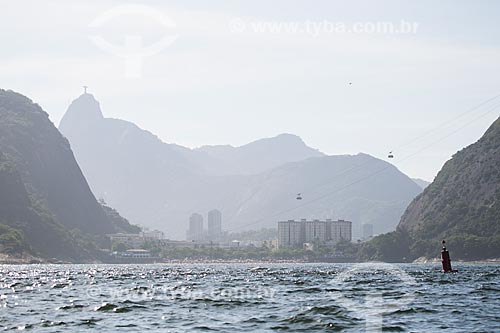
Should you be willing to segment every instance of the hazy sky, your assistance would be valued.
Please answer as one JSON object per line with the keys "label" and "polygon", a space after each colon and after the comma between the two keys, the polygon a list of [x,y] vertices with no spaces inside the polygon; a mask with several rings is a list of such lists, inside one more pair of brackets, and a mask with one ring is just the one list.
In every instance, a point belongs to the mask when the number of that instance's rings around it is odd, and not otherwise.
{"label": "hazy sky", "polygon": [[[393,163],[410,176],[431,180],[447,159],[456,151],[478,139],[500,111],[496,110],[458,131],[462,127],[488,110],[484,107],[470,113],[424,138],[406,143],[500,92],[500,1],[189,1],[67,1],[2,1],[0,16],[0,87],[15,90],[29,96],[49,113],[52,120],[58,124],[70,101],[79,96],[85,83],[100,102],[105,116],[129,120],[156,134],[165,141],[192,147],[208,144],[240,144],[286,132],[300,135],[307,144],[329,154],[352,154],[363,152],[385,159],[389,150],[399,146]],[[134,60],[128,68],[124,59],[110,53],[90,39],[96,35],[116,46],[141,42],[145,46],[154,44],[166,36],[176,39],[142,59],[142,70],[130,73]],[[398,28],[401,20],[417,24],[416,33],[394,34],[381,31],[348,33],[341,28],[351,29],[356,22],[367,29],[380,22],[391,22]],[[146,11],[127,12],[123,4],[140,4],[148,6]]]}

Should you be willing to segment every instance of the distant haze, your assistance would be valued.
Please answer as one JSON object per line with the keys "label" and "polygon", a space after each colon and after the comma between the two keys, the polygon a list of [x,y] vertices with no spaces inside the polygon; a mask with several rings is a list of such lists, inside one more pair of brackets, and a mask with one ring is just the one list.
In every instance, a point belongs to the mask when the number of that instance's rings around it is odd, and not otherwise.
{"label": "distant haze", "polygon": [[[85,93],[72,102],[62,120],[59,129],[68,140],[79,164],[95,195],[104,199],[133,222],[152,228],[158,228],[164,231],[168,237],[183,238],[187,227],[188,217],[195,212],[205,215],[210,210],[217,208],[223,212],[223,229],[231,231],[237,231],[267,227],[276,227],[276,222],[281,219],[316,218],[340,218],[353,221],[354,236],[359,237],[360,224],[367,223],[373,224],[376,234],[394,230],[406,206],[422,189],[412,180],[390,164],[366,154],[327,156],[308,146],[297,136],[290,134],[282,134],[272,138],[261,139],[240,147],[222,146],[205,146],[199,149],[190,149],[179,145],[164,143],[151,133],[130,122],[105,117],[93,95]],[[297,200],[295,195],[300,192],[304,200]]]}
{"label": "distant haze", "polygon": [[[157,135],[164,141],[192,148],[207,145],[243,145],[261,138],[273,137],[281,133],[291,133],[299,136],[310,146],[330,155],[366,153],[393,163],[408,175],[431,181],[443,164],[453,153],[479,138],[499,113],[494,112],[465,127],[482,109],[400,149],[396,148],[498,93],[500,85],[500,19],[500,1],[422,1],[406,2],[384,1],[272,1],[221,1],[208,3],[200,1],[140,1],[175,22],[175,27],[167,28],[150,18],[139,15],[121,15],[98,27],[89,26],[99,15],[125,2],[116,0],[94,1],[48,1],[22,0],[2,2],[0,71],[2,85],[29,96],[47,110],[53,122],[58,123],[71,100],[82,93],[82,85],[88,85],[106,110],[107,116],[131,121]],[[252,22],[321,22],[326,21],[334,23],[391,22],[398,24],[402,20],[419,24],[415,33],[402,34],[372,33],[323,33],[315,36],[305,33],[251,31]],[[124,45],[126,37],[140,36],[145,46],[160,39],[165,34],[176,35],[175,42],[144,59],[139,77],[126,77],[124,60],[98,47],[89,37],[100,36],[114,45]],[[234,31],[233,22],[243,22],[245,31]],[[396,158],[388,161],[387,153],[394,148]],[[448,138],[440,139],[463,126],[461,130]]]}

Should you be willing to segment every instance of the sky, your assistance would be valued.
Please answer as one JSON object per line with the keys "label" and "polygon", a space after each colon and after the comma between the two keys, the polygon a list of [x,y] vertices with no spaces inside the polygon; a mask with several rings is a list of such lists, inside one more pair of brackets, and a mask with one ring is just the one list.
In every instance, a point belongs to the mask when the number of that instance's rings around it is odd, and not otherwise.
{"label": "sky", "polygon": [[[155,134],[166,142],[192,147],[219,144],[242,145],[260,138],[286,133],[298,134],[308,145],[330,155],[366,153],[390,161],[409,176],[432,180],[444,163],[457,151],[477,140],[499,115],[500,96],[474,110],[473,108],[500,93],[500,1],[294,1],[131,1],[1,0],[0,25],[0,88],[14,90],[28,96],[48,112],[52,121],[57,125],[71,101],[82,93],[84,85],[100,101],[104,116],[131,121]],[[387,159],[393,149],[395,158]]]}

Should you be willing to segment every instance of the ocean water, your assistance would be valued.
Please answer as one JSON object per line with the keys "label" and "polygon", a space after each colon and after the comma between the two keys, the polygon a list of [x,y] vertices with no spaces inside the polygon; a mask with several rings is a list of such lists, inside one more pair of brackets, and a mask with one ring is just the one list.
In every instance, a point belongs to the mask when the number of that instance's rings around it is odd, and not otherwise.
{"label": "ocean water", "polygon": [[319,264],[163,264],[159,265],[56,265],[0,266],[0,331],[22,330],[36,332],[367,332],[500,332],[500,264],[458,264],[459,273],[442,274],[438,265],[401,264],[391,265]]}

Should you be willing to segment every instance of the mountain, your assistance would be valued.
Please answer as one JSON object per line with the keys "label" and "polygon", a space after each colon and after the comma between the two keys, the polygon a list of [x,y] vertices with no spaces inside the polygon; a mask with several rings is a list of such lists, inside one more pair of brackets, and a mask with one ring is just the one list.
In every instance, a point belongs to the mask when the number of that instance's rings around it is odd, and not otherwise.
{"label": "mountain", "polygon": [[[146,165],[150,167],[159,166],[167,173],[173,173],[180,177],[196,174],[203,175],[230,175],[253,174],[265,171],[288,162],[298,161],[311,157],[324,156],[323,154],[307,146],[299,137],[289,134],[283,134],[276,137],[259,140],[240,147],[224,146],[204,146],[193,150],[174,144],[167,144],[151,133],[138,127],[133,123],[118,119],[104,118],[99,104],[92,94],[85,93],[72,102],[60,123],[59,130],[69,139],[74,150],[78,151],[77,158],[88,176],[90,184],[98,184],[110,180],[99,178],[104,174],[100,168],[99,161],[103,158],[108,159],[113,165],[133,169],[141,168]],[[122,154],[125,150],[129,154]]]}
{"label": "mountain", "polygon": [[126,216],[133,222],[149,226],[162,226],[162,229],[170,229],[170,225],[160,225],[164,223],[178,222],[185,218],[186,210],[190,208],[199,184],[203,184],[203,169],[186,154],[191,150],[176,145],[164,143],[151,133],[141,129],[132,123],[117,119],[103,118],[99,104],[91,94],[84,94],[72,102],[60,123],[59,129],[68,139],[79,163],[94,193]]}
{"label": "mountain", "polygon": [[425,180],[417,178],[412,178],[413,181],[422,188],[422,190],[426,188],[427,186],[431,184],[432,183]]}
{"label": "mountain", "polygon": [[128,220],[122,216],[120,214],[117,210],[108,206],[105,202],[100,202],[102,209],[113,226],[114,232],[119,233],[125,233],[136,234],[140,233],[142,229],[139,226],[130,224]]}
{"label": "mountain", "polygon": [[380,248],[385,248],[382,252],[391,252],[388,248],[397,243],[406,245],[408,249],[399,251],[400,254],[405,253],[406,257],[414,259],[422,256],[433,257],[439,254],[441,240],[446,239],[453,257],[457,259],[473,260],[500,257],[500,118],[498,118],[478,141],[456,153],[443,167],[434,180],[422,193],[413,200],[404,213],[395,233],[384,236],[384,241],[374,240]]}
{"label": "mountain", "polygon": [[[227,230],[237,231],[267,227],[276,227],[276,221],[281,218],[326,217],[352,219],[358,227],[362,223],[374,223],[376,232],[394,230],[405,207],[421,190],[413,181],[389,164],[364,154],[353,156],[327,156],[309,147],[298,136],[287,134],[256,141],[240,147],[222,146],[209,146],[193,149],[163,142],[150,132],[141,129],[131,122],[103,117],[99,104],[91,94],[84,94],[71,103],[58,128],[68,139],[79,163],[96,195],[103,198],[135,223],[163,230],[168,237],[184,238],[189,217],[192,212],[205,213],[216,207],[223,212],[223,227]],[[297,192],[304,192],[304,200],[299,202],[295,198]]]}
{"label": "mountain", "polygon": [[239,147],[234,147],[229,145],[207,146],[203,146],[193,151],[204,154],[197,154],[210,161],[210,167],[207,169],[213,174],[231,174],[248,175],[261,173],[289,162],[294,162],[304,160],[308,158],[315,157],[326,156],[320,152],[307,146],[300,137],[292,134],[281,134],[276,137],[261,139]]}
{"label": "mountain", "polygon": [[[74,259],[89,257],[92,249],[84,243],[95,235],[103,235],[117,230],[94,197],[74,157],[68,141],[62,136],[49,119],[47,114],[36,104],[26,97],[12,91],[0,90],[0,222],[2,226],[4,241],[16,233],[20,235],[19,244],[36,254],[47,257]],[[8,243],[3,242],[3,248]]]}
{"label": "mountain", "polygon": [[[327,156],[307,159],[302,161],[289,163],[253,177],[252,181],[234,197],[236,201],[234,223],[241,221],[255,227],[274,226],[277,219],[316,218],[339,218],[355,221],[355,235],[360,237],[360,225],[366,223],[373,224],[375,233],[380,233],[394,230],[404,208],[420,191],[419,187],[392,165],[366,154],[353,155]],[[302,201],[297,201],[294,195],[301,191]]]}

